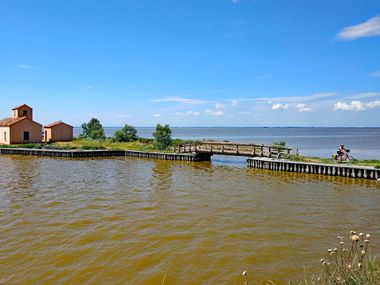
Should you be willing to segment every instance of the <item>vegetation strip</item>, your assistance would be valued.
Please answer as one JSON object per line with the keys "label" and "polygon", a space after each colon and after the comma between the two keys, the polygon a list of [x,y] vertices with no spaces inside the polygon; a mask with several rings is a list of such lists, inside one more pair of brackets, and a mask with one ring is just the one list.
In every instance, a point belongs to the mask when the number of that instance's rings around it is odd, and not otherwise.
{"label": "vegetation strip", "polygon": [[149,158],[167,160],[190,161],[210,161],[211,156],[207,154],[180,154],[176,153],[154,152],[148,152],[128,150],[60,150],[44,149],[22,148],[0,148],[0,154],[27,155],[43,156],[56,157],[79,158],[88,157],[114,157],[127,156],[145,158]]}

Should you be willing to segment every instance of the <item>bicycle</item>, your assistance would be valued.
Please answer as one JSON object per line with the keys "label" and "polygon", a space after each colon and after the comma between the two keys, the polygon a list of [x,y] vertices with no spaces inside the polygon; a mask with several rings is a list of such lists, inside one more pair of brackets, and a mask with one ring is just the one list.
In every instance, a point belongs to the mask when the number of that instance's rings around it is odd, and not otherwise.
{"label": "bicycle", "polygon": [[353,156],[349,155],[350,150],[346,150],[346,153],[342,155],[334,154],[332,155],[332,159],[337,163],[347,163],[349,164],[354,162],[355,160],[355,158]]}

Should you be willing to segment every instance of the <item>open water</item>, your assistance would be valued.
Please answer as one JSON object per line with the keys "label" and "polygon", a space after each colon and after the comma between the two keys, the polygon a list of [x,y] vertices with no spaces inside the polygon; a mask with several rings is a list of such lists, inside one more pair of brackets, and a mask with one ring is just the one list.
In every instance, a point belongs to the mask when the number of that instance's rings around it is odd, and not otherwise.
{"label": "open water", "polygon": [[325,256],[326,249],[337,246],[337,234],[347,237],[350,229],[372,234],[372,253],[380,253],[380,182],[349,178],[275,172],[239,167],[220,161],[193,163],[127,158],[82,159],[78,160],[2,155],[0,159],[0,284],[213,284],[243,284],[241,273],[247,269],[249,281],[272,280],[280,284],[303,279],[305,267],[310,273],[318,273],[321,269],[320,259]]}
{"label": "open water", "polygon": [[[261,143],[270,144],[276,141],[285,141],[289,147],[293,147],[294,151],[298,148],[300,154],[308,156],[315,156],[329,158],[335,153],[339,145],[343,144],[351,150],[351,155],[358,159],[380,159],[380,128],[270,128],[257,127],[253,128],[173,128],[173,138],[201,140],[205,139],[224,140],[246,143]],[[153,128],[137,128],[139,136],[148,138],[152,136]],[[106,136],[113,136],[114,132],[120,128],[105,128]],[[81,128],[75,128],[75,135],[77,136],[81,133]]]}

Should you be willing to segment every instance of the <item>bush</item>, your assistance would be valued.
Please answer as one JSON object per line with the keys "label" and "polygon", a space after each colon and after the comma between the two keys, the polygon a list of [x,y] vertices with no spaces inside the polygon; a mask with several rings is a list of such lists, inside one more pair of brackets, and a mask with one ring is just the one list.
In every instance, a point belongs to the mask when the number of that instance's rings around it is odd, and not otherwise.
{"label": "bush", "polygon": [[121,130],[116,131],[114,135],[113,140],[117,142],[130,142],[138,140],[137,131],[134,127],[126,124]]}
{"label": "bush", "polygon": [[284,141],[275,141],[274,140],[273,145],[278,146],[286,146],[286,142]]}
{"label": "bush", "polygon": [[87,123],[83,123],[81,127],[82,127],[82,132],[81,137],[86,138],[88,138],[94,140],[104,140],[105,138],[104,130],[101,124],[98,119],[94,118],[93,118]]}
{"label": "bush", "polygon": [[155,146],[159,149],[162,150],[166,149],[171,143],[172,141],[171,136],[172,132],[169,126],[170,125],[161,126],[163,125],[157,124],[156,129],[153,133],[154,141]]}

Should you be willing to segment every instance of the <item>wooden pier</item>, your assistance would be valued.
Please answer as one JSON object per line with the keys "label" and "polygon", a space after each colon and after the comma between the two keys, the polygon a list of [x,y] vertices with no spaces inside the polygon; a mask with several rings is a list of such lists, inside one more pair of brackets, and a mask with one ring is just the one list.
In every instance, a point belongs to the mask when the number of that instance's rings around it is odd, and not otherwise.
{"label": "wooden pier", "polygon": [[336,176],[350,177],[355,178],[376,179],[380,179],[380,170],[373,167],[360,166],[347,164],[327,164],[299,162],[286,160],[263,158],[247,158],[247,165],[248,167],[264,169],[276,171],[283,171],[325,175]]}
{"label": "wooden pier", "polygon": [[286,147],[274,145],[254,144],[246,144],[226,142],[200,142],[202,143],[190,144],[184,144],[173,148],[173,152],[186,153],[203,153],[225,155],[242,156],[255,157],[282,158],[286,158],[290,156],[291,148]]}
{"label": "wooden pier", "polygon": [[153,152],[149,152],[126,150],[62,150],[40,149],[16,148],[0,148],[0,154],[24,155],[28,155],[54,157],[77,158],[102,157],[121,157],[125,156],[145,158],[168,160],[187,161],[192,161],[196,162],[203,161],[211,161],[211,155],[204,153],[175,153]]}

